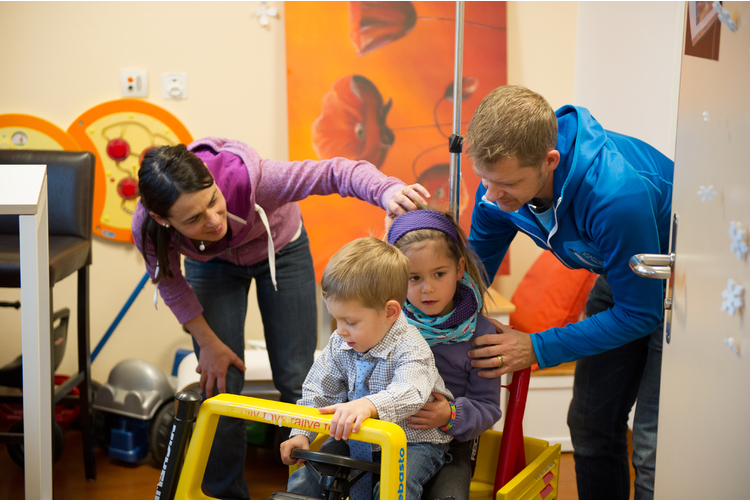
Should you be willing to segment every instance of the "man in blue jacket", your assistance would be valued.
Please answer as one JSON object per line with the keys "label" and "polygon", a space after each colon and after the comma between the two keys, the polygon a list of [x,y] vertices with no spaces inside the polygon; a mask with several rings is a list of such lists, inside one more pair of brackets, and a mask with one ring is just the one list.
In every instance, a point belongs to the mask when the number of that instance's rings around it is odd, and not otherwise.
{"label": "man in blue jacket", "polygon": [[477,191],[469,241],[490,275],[494,276],[517,232],[526,233],[539,246],[550,251],[566,266],[600,274],[587,302],[587,318],[581,322],[539,332],[520,332],[498,325],[499,334],[484,336],[472,353],[474,367],[485,368],[482,376],[495,377],[539,363],[541,369],[577,359],[573,399],[567,416],[574,448],[579,499],[629,499],[630,480],[627,456],[627,424],[629,411],[637,397],[633,437],[636,499],[653,498],[653,489],[661,361],[663,282],[639,277],[629,269],[628,260],[637,253],[667,253],[671,211],[673,162],[643,141],[605,130],[585,108],[567,105],[554,112],[543,97],[523,87],[506,86],[495,89],[482,101],[472,119],[466,139],[475,172],[483,180]]}

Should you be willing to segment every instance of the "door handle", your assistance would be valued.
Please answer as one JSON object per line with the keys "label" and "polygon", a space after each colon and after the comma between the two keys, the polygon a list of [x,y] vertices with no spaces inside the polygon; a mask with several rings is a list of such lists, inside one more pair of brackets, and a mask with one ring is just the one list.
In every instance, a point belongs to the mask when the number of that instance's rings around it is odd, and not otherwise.
{"label": "door handle", "polygon": [[675,250],[676,242],[676,234],[678,226],[678,214],[673,214],[673,220],[671,240],[671,253],[667,254],[637,254],[632,257],[629,262],[630,267],[633,272],[639,276],[656,279],[668,280],[666,290],[666,296],[664,301],[666,342],[669,344],[671,340],[671,327],[673,298],[674,272],[674,266],[676,258]]}
{"label": "door handle", "polygon": [[666,255],[662,254],[636,254],[630,259],[629,264],[632,270],[638,275],[644,277],[658,279],[669,279],[672,273],[672,269],[675,259],[675,253]]}

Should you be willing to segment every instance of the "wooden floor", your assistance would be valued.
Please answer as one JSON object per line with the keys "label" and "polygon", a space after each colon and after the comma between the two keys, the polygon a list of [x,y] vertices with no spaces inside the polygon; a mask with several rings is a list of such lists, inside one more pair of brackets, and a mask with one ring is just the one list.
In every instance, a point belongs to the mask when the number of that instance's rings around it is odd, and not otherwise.
{"label": "wooden floor", "polygon": [[[53,488],[55,500],[84,500],[88,499],[129,500],[154,498],[160,470],[150,457],[138,464],[130,465],[111,459],[99,448],[96,452],[97,480],[89,482],[85,479],[80,432],[68,428],[65,432],[66,443],[62,458],[54,466]],[[252,500],[267,499],[274,491],[284,489],[288,472],[286,467],[278,463],[270,449],[249,446],[246,473]],[[22,500],[24,485],[23,471],[10,458],[5,445],[0,443],[0,500]],[[561,463],[558,500],[577,500],[574,463],[572,453],[563,453]]]}

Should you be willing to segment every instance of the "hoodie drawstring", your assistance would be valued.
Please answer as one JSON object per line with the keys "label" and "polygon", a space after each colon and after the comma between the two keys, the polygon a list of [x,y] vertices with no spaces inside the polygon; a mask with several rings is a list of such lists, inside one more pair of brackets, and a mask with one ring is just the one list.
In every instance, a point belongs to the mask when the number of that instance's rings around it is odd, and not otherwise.
{"label": "hoodie drawstring", "polygon": [[[155,309],[159,309],[157,308],[158,296],[158,284],[155,284],[155,289],[153,298],[153,302]],[[157,263],[154,278],[155,281],[158,277],[159,273],[159,265],[157,261]]]}
{"label": "hoodie drawstring", "polygon": [[255,204],[255,210],[260,216],[268,235],[268,258],[271,276],[275,291],[278,291],[276,279],[275,256],[275,251],[269,223],[266,215],[263,209],[259,205]]}

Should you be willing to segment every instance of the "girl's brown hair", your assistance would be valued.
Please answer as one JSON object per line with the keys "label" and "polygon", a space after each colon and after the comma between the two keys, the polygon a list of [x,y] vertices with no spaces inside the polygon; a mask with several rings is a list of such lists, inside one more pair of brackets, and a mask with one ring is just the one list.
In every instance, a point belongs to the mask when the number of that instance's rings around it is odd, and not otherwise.
{"label": "girl's brown hair", "polygon": [[444,232],[436,229],[421,229],[410,231],[402,236],[396,241],[395,246],[405,254],[419,244],[425,242],[438,240],[444,242],[449,255],[457,264],[463,256],[465,263],[465,270],[476,284],[482,299],[482,304],[480,312],[484,313],[486,309],[484,298],[487,290],[487,273],[483,266],[467,243],[467,239],[463,231],[450,213],[440,212],[454,225],[458,239],[458,243]]}

